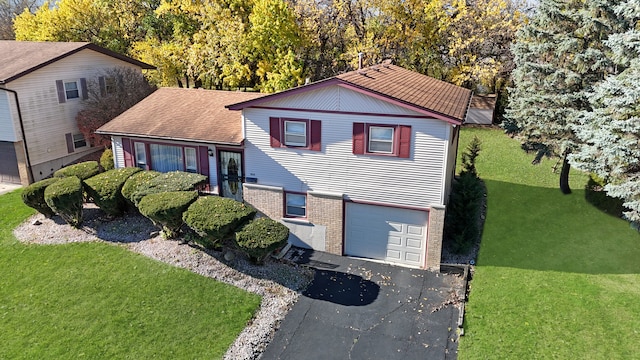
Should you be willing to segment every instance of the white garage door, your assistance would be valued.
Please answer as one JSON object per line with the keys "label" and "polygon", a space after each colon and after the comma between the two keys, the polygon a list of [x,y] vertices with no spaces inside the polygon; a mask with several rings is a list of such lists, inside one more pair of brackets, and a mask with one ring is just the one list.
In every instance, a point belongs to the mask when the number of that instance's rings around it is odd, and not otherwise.
{"label": "white garage door", "polygon": [[346,235],[345,244],[345,251],[347,255],[376,259],[414,267],[421,267],[424,262],[426,250],[426,239],[428,212],[380,206],[351,203],[346,203],[345,228]]}

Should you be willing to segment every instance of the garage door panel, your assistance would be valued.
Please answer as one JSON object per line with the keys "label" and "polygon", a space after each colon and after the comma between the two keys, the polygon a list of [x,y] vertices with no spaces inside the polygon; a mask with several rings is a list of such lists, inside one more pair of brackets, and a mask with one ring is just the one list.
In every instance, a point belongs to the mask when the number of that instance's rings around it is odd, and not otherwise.
{"label": "garage door panel", "polygon": [[387,261],[412,266],[422,266],[426,250],[426,227],[428,216],[428,212],[389,207],[361,204],[347,203],[345,218],[345,254]]}

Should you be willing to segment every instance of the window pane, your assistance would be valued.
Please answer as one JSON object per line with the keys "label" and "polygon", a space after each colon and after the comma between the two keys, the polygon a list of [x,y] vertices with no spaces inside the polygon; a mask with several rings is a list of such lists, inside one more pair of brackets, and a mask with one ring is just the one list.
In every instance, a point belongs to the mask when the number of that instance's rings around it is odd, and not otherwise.
{"label": "window pane", "polygon": [[196,150],[193,148],[185,148],[185,156],[186,170],[189,172],[197,172],[197,165]]}
{"label": "window pane", "polygon": [[393,128],[379,127],[371,127],[370,130],[370,138],[373,140],[380,140],[393,141]]}
{"label": "window pane", "polygon": [[136,164],[138,167],[145,168],[146,166],[146,150],[144,145],[145,144],[136,142],[135,145],[135,150]]}
{"label": "window pane", "polygon": [[305,136],[293,135],[287,135],[289,134],[285,135],[285,144],[290,145],[305,146],[306,144],[306,138]]}
{"label": "window pane", "polygon": [[305,208],[301,208],[297,207],[287,206],[287,215],[293,216],[297,216],[304,217],[306,216],[305,212]]}
{"label": "window pane", "polygon": [[77,82],[65,82],[64,85],[67,100],[68,99],[79,98],[79,92]]}
{"label": "window pane", "polygon": [[369,151],[372,152],[379,152],[392,153],[392,142],[391,142],[370,141],[369,146]]}
{"label": "window pane", "polygon": [[306,123],[304,122],[292,122],[286,121],[285,124],[285,133],[289,134],[306,135]]}
{"label": "window pane", "polygon": [[183,160],[183,154],[182,147],[156,144],[150,144],[151,162],[152,169],[160,172],[179,171],[184,171]]}

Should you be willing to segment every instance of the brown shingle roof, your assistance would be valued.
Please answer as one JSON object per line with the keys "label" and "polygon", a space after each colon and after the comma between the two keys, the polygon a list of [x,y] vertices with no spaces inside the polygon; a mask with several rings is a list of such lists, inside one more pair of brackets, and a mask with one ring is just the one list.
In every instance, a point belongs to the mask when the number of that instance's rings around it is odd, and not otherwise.
{"label": "brown shingle roof", "polygon": [[241,116],[241,112],[226,109],[224,105],[249,100],[265,95],[259,93],[237,92],[194,89],[170,88],[160,88],[136,105],[100,128],[96,131],[103,134],[137,136],[156,138],[227,144],[240,144],[243,140]]}
{"label": "brown shingle roof", "polygon": [[359,87],[419,108],[436,112],[451,118],[462,121],[465,117],[472,91],[398,66],[387,64],[381,64],[335,76],[337,78]]}
{"label": "brown shingle roof", "polygon": [[144,69],[154,69],[153,66],[139,61],[87,42],[32,42],[22,41],[0,40],[0,83],[7,83],[51,63],[84,49],[90,49],[135,65],[139,66]]}
{"label": "brown shingle roof", "polygon": [[474,109],[489,110],[494,110],[496,104],[497,98],[495,94],[489,95],[473,95],[470,105],[470,108]]}
{"label": "brown shingle roof", "polygon": [[381,64],[349,72],[330,78],[299,87],[266,96],[260,99],[231,104],[226,107],[236,110],[258,105],[275,99],[285,97],[292,93],[312,90],[317,87],[333,84],[350,86],[370,94],[374,94],[388,100],[438,118],[456,123],[462,123],[466,115],[472,93],[470,90],[397,66],[389,64]]}

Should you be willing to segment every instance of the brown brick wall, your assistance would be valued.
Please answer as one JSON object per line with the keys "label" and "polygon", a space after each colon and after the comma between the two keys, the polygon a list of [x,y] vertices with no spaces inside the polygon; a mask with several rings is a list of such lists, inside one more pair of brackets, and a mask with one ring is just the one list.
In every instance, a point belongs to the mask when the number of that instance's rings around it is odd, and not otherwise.
{"label": "brown brick wall", "polygon": [[435,205],[430,207],[428,228],[427,249],[427,269],[432,270],[439,271],[442,251],[442,242],[444,226],[445,210],[445,206],[437,206]]}
{"label": "brown brick wall", "polygon": [[250,184],[245,183],[243,186],[243,198],[245,202],[253,206],[260,212],[268,217],[277,220],[281,219],[283,216],[283,189],[284,188]]}
{"label": "brown brick wall", "polygon": [[307,198],[308,220],[312,223],[326,226],[325,251],[333,254],[342,255],[343,251],[343,198],[342,194],[330,194],[318,192],[309,192]]}

